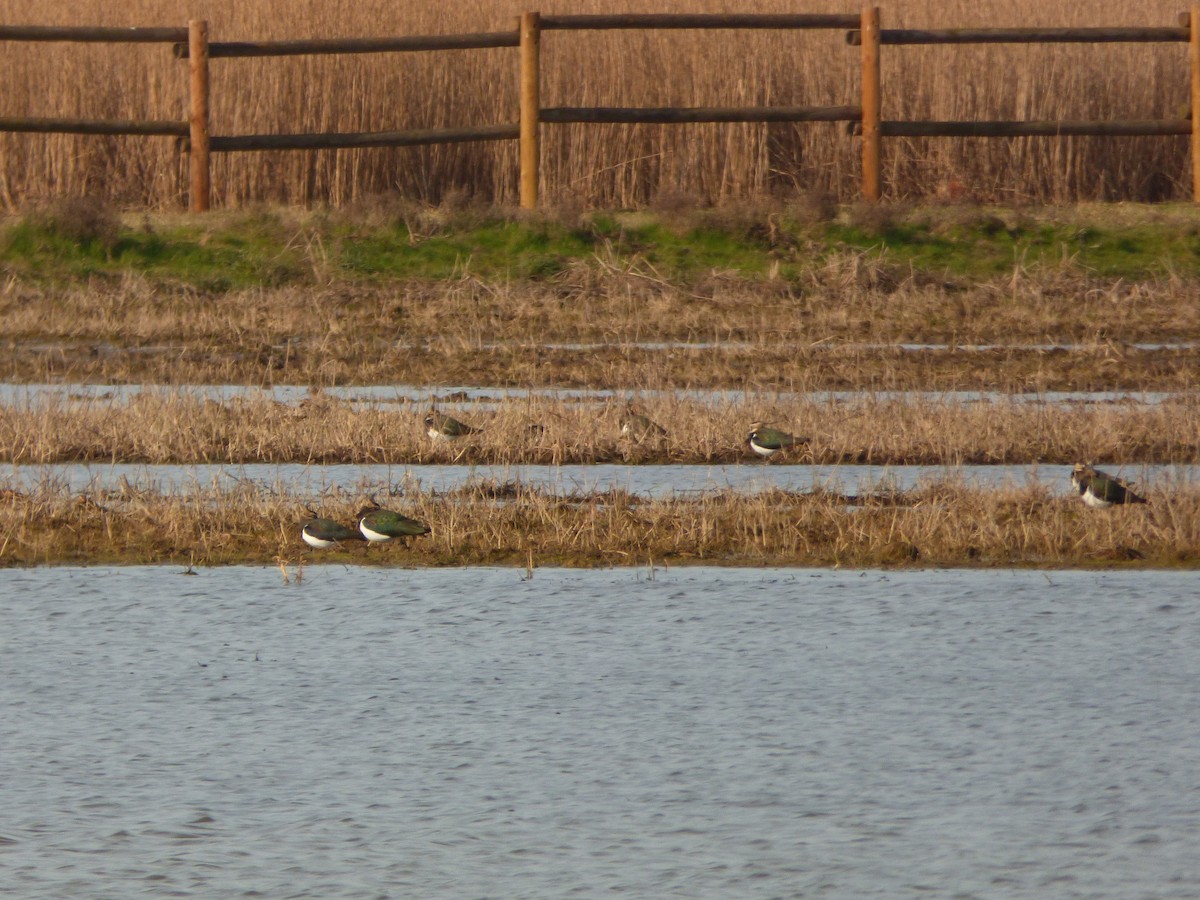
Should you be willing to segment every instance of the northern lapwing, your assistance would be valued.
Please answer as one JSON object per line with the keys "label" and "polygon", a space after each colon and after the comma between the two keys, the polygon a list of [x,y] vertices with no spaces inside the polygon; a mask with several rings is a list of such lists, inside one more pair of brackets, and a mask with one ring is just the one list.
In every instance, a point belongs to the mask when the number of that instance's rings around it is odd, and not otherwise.
{"label": "northern lapwing", "polygon": [[416,520],[391,510],[384,509],[372,500],[357,513],[358,528],[363,538],[372,543],[388,542],[396,538],[406,542],[408,538],[431,533],[430,527]]}
{"label": "northern lapwing", "polygon": [[481,429],[473,427],[436,410],[432,410],[424,417],[424,423],[430,438],[436,440],[453,439],[480,432]]}
{"label": "northern lapwing", "polygon": [[1108,474],[1082,463],[1076,463],[1071,476],[1072,483],[1087,505],[1096,508],[1104,508],[1121,504],[1145,504],[1147,500],[1134,492],[1123,479]]}
{"label": "northern lapwing", "polygon": [[650,439],[658,439],[663,437],[667,434],[666,429],[646,416],[627,409],[620,422],[620,430],[622,435],[626,435],[636,442],[640,442]]}
{"label": "northern lapwing", "polygon": [[809,439],[801,437],[797,437],[777,429],[766,427],[760,422],[756,422],[751,425],[751,430],[748,436],[748,443],[752,451],[761,457],[768,459],[780,451],[794,447],[807,445]]}
{"label": "northern lapwing", "polygon": [[302,525],[302,538],[308,545],[317,549],[326,549],[343,542],[363,540],[363,536],[357,528],[351,528],[331,519],[319,517],[315,511],[305,507],[311,518]]}

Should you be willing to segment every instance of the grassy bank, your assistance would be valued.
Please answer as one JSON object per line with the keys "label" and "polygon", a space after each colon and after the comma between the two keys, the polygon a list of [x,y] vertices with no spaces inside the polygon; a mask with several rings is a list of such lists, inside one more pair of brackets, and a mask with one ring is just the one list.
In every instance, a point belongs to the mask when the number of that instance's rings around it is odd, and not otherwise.
{"label": "grassy bank", "polygon": [[819,197],[621,212],[560,209],[531,214],[455,200],[433,206],[397,198],[378,198],[346,209],[307,211],[279,206],[197,216],[121,212],[97,196],[67,197],[0,219],[0,246],[6,275],[31,286],[59,287],[82,281],[113,284],[134,273],[157,287],[182,286],[214,294],[249,288],[478,278],[489,283],[568,280],[582,261],[598,274],[620,274],[702,290],[715,274],[813,289],[829,278],[893,290],[923,273],[954,285],[956,278],[979,280],[1028,274],[1148,280],[1200,275],[1200,214],[1192,204],[995,207],[972,203],[837,205]]}
{"label": "grassy bank", "polygon": [[[567,499],[515,486],[482,484],[445,494],[418,493],[392,499],[388,504],[433,526],[432,534],[406,547],[355,542],[340,549],[313,551],[301,542],[300,529],[308,499],[244,485],[233,490],[197,489],[184,496],[132,490],[75,494],[50,485],[25,493],[7,490],[0,494],[0,566],[87,562],[92,563],[211,565],[272,562],[294,568],[315,561],[392,565],[566,565],[583,566],[708,563],[731,565],[956,566],[1097,566],[1194,567],[1200,563],[1200,494],[1193,485],[1150,491],[1149,506],[1091,510],[1076,498],[1053,495],[1040,485],[984,492],[952,483],[935,483],[911,492],[863,498],[852,507],[839,495],[771,493],[753,496],[717,492],[699,499],[639,501],[621,492]],[[351,522],[360,498],[343,496],[320,499],[320,514]]]}
{"label": "grassy bank", "polygon": [[959,207],[844,209],[806,220],[799,209],[761,207],[654,214],[598,214],[540,220],[469,208],[382,207],[360,217],[279,210],[188,219],[153,216],[140,223],[91,206],[64,205],[0,224],[0,325],[7,342],[0,356],[0,378],[11,381],[292,383],[313,385],[410,383],[551,386],[934,389],[1192,389],[1200,364],[1200,214],[1189,208],[1111,207],[1036,212]]}

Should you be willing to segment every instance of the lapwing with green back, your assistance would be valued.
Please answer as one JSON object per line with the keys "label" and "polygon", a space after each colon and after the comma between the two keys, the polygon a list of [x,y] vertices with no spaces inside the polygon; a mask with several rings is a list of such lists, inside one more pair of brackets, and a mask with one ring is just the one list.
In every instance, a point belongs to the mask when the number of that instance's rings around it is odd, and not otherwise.
{"label": "lapwing with green back", "polygon": [[433,409],[425,416],[424,421],[429,437],[434,440],[454,439],[481,432],[481,430]]}
{"label": "lapwing with green back", "polygon": [[751,430],[748,436],[748,442],[752,451],[765,459],[769,459],[781,451],[795,447],[807,445],[809,439],[795,436],[777,429],[764,426],[762,422],[756,422],[751,425]]}
{"label": "lapwing with green back", "polygon": [[364,539],[362,533],[356,528],[352,528],[331,519],[320,517],[313,509],[305,507],[311,518],[303,523],[301,534],[303,539],[308,545],[317,549],[327,549],[345,542],[360,541]]}
{"label": "lapwing with green back", "polygon": [[1071,474],[1072,483],[1087,505],[1096,508],[1106,508],[1114,505],[1131,504],[1144,504],[1148,501],[1133,491],[1126,481],[1118,477],[1110,475],[1083,463],[1076,463]]}
{"label": "lapwing with green back", "polygon": [[394,511],[381,508],[373,499],[357,513],[358,530],[367,541],[373,543],[380,543],[398,539],[407,544],[407,538],[420,536],[431,533],[431,528],[423,523]]}

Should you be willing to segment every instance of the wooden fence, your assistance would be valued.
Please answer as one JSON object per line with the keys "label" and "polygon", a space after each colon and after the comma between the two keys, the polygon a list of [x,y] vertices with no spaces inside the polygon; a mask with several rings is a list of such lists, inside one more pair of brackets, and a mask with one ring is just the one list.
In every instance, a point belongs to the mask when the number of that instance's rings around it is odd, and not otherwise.
{"label": "wooden fence", "polygon": [[[189,154],[189,209],[201,213],[209,208],[211,191],[210,154],[219,152],[425,145],[471,141],[519,140],[521,207],[533,209],[538,201],[541,126],[565,123],[624,123],[845,122],[862,138],[862,196],[875,202],[882,198],[882,144],[884,137],[1145,136],[1190,135],[1194,200],[1200,203],[1200,4],[1179,16],[1179,27],[1061,28],[1001,28],[913,30],[883,30],[878,6],[865,9],[859,14],[649,14],[542,16],[536,12],[523,13],[512,31],[452,35],[255,42],[212,42],[206,21],[191,21],[187,28],[129,28],[0,26],[0,41],[44,41],[172,44],[176,56],[189,62],[189,121],[146,121],[0,117],[0,131],[121,135],[168,136],[178,139]],[[846,29],[847,44],[860,47],[862,75],[859,104],[821,107],[694,107],[688,108],[542,107],[540,96],[540,60],[543,31],[615,29]],[[323,54],[386,53],[505,48],[519,48],[519,100],[518,121],[444,129],[348,133],[211,135],[209,125],[210,59]],[[894,121],[882,119],[881,51],[884,46],[983,43],[1109,43],[1114,42],[1188,42],[1192,107],[1189,118],[1170,120],[1074,121]]]}

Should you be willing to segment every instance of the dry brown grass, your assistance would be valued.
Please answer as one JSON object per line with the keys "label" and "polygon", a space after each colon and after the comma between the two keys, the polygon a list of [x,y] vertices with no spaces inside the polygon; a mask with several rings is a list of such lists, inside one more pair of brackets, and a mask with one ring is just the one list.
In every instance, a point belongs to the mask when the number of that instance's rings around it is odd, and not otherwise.
{"label": "dry brown grass", "polygon": [[151,348],[114,348],[94,345],[15,345],[0,360],[0,380],[31,382],[188,384],[201,383],[337,385],[351,383],[601,388],[614,389],[653,389],[678,385],[699,388],[804,391],[828,389],[883,390],[993,390],[1011,392],[1068,390],[1181,391],[1195,389],[1200,353],[1197,349],[1147,350],[1104,344],[1073,350],[927,350],[912,352],[896,348],[868,348],[830,344],[796,350],[789,347],[656,350],[627,346],[551,350],[532,345],[479,349],[393,347],[366,358],[361,345],[349,341],[321,356],[294,344],[237,343],[202,348],[173,345]]}
{"label": "dry brown grass", "polygon": [[[753,343],[765,349],[783,343],[800,347],[817,342],[943,342],[957,345],[1156,342],[1200,339],[1200,309],[1194,301],[1200,286],[1195,278],[1167,275],[1131,279],[1097,277],[1075,268],[1028,270],[1018,266],[1003,276],[970,279],[917,272],[863,253],[843,251],[802,266],[794,279],[754,279],[716,270],[692,282],[666,280],[634,256],[618,266],[583,258],[547,281],[484,279],[468,273],[444,281],[397,280],[381,285],[347,282],[213,292],[162,284],[133,271],[118,280],[59,286],[38,285],[15,274],[0,289],[0,319],[6,340],[108,342],[139,346],[168,342],[207,350],[223,344],[306,342],[306,350],[334,356],[346,340],[360,344],[387,341],[470,350],[496,343],[635,342],[672,341]],[[303,244],[310,231],[298,221],[288,244]]]}
{"label": "dry brown grass", "polygon": [[[835,125],[710,125],[674,126],[544,126],[544,193],[550,204],[616,206],[785,194],[805,201],[828,194],[851,200],[858,193],[858,143]],[[845,46],[842,33],[698,32],[554,33],[545,35],[542,98],[545,105],[838,105],[858,102],[858,50]],[[213,61],[212,118],[214,134],[380,130],[515,121],[517,107],[515,50]],[[1087,45],[884,48],[884,117],[898,119],[1003,119],[1176,118],[1188,101],[1186,45]],[[1186,138],[1075,139],[893,140],[886,145],[885,181],[894,197],[950,194],[1003,200],[1162,199],[1188,193]],[[233,206],[260,201],[344,203],[390,191],[435,201],[454,191],[510,203],[516,194],[516,147],[510,142],[413,149],[224,154],[216,157],[214,179],[217,204]],[[527,4],[456,0],[446,3],[304,0],[268,3],[197,0],[184,7],[166,0],[45,5],[37,0],[9,0],[0,12],[3,24],[185,25],[188,17],[209,19],[213,40],[250,40],[405,33],[452,33],[508,29]],[[0,114],[185,119],[186,67],[161,46],[6,44],[0,68]],[[186,167],[169,139],[140,139],[0,134],[0,205],[22,205],[46,195],[103,193],[131,206],[176,207],[187,181]],[[884,27],[1016,25],[1173,25],[1181,4],[1159,0],[1133,4],[1110,0],[1051,5],[1029,0],[987,8],[960,0],[882,2]],[[860,7],[823,1],[754,0],[735,11],[782,12],[857,12]],[[603,0],[573,0],[540,6],[542,13],[613,12]],[[734,11],[716,0],[680,0],[639,11]]]}
{"label": "dry brown grass", "polygon": [[746,438],[752,421],[769,422],[811,439],[810,449],[790,455],[791,462],[953,465],[1039,462],[1200,463],[1200,400],[1192,393],[1153,406],[1128,403],[1036,404],[1017,401],[961,402],[948,399],[894,399],[866,394],[856,400],[827,402],[803,396],[761,395],[730,401],[703,402],[670,395],[635,397],[637,408],[668,429],[664,439],[635,442],[619,433],[624,401],[578,402],[547,397],[446,405],[441,408],[483,431],[452,442],[431,442],[422,423],[428,402],[362,407],[319,393],[291,406],[263,397],[238,398],[222,403],[167,391],[146,391],[125,404],[98,400],[53,400],[30,406],[0,406],[0,461],[28,464],[86,461],[165,463],[208,462],[571,464],[603,462],[725,463],[748,459]]}
{"label": "dry brown grass", "polygon": [[[635,501],[620,492],[570,500],[520,488],[501,503],[486,485],[441,496],[419,493],[389,499],[387,504],[432,525],[432,534],[405,547],[358,544],[323,553],[307,549],[298,536],[304,506],[314,500],[245,486],[233,490],[199,489],[182,496],[136,491],[74,494],[48,484],[28,493],[0,492],[0,566],[77,562],[162,563],[215,565],[248,562],[293,565],[319,561],[411,565],[622,565],[708,563],[732,565],[826,565],[1101,566],[1192,567],[1200,563],[1200,493],[1192,484],[1151,492],[1149,506],[1095,511],[1073,498],[1054,496],[1041,486],[985,491],[939,482],[906,494],[880,497],[854,509],[837,496],[777,493],[750,496],[719,492],[696,500]],[[360,498],[342,495],[319,499],[322,514],[350,522]]]}
{"label": "dry brown grass", "polygon": [[[1049,390],[1105,388],[1179,390],[1194,388],[1200,361],[1198,348],[1138,349],[1128,344],[1200,341],[1200,310],[1195,279],[1168,276],[1132,281],[1092,277],[1077,271],[1024,271],[974,282],[933,278],[845,252],[805,270],[795,281],[756,281],[717,272],[692,284],[671,284],[633,266],[577,265],[549,282],[491,282],[467,275],[438,284],[412,281],[379,286],[352,284],[259,289],[210,294],[159,285],[132,273],[119,282],[46,288],[14,278],[0,290],[0,320],[8,351],[0,356],[0,378],[7,380],[147,383],[498,384],[624,388],[682,386],[804,390],[824,388]],[[903,350],[899,342],[946,344],[948,349]],[[1044,349],[1049,344],[1079,345],[1071,351]],[[657,350],[655,342],[692,344]]]}

